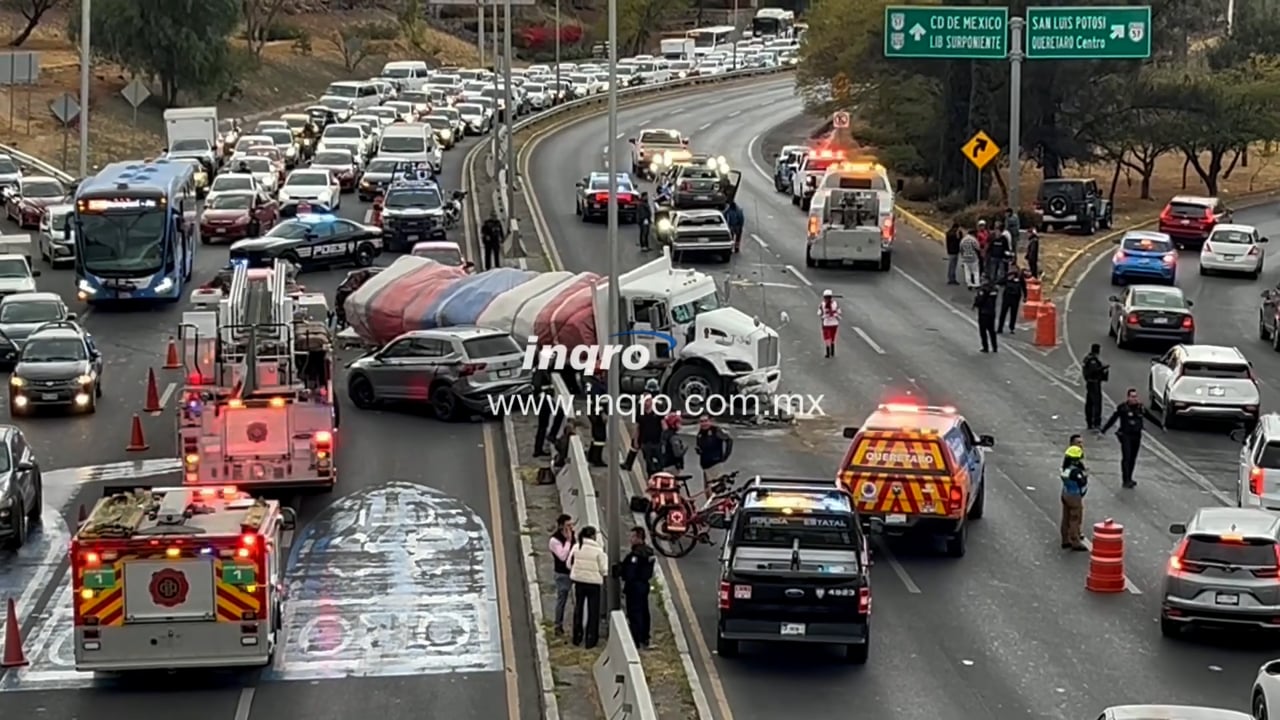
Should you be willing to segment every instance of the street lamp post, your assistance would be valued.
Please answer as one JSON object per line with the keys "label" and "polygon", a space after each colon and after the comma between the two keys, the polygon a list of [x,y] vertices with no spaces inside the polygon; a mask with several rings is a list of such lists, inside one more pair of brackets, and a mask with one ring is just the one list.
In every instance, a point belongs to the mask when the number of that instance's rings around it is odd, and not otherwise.
{"label": "street lamp post", "polygon": [[[617,0],[609,0],[608,9],[608,134],[605,140],[607,144],[608,196],[608,244],[609,248],[608,319],[607,337],[615,337],[619,330],[619,295],[620,249],[617,207],[618,173],[616,138],[618,134],[617,15]],[[619,460],[623,427],[619,413],[609,413],[607,439],[608,476],[604,490],[604,523],[611,568],[621,562],[623,541],[620,523],[621,514],[622,478]],[[620,364],[616,353],[611,356],[608,372],[608,392],[611,399],[620,397]],[[620,583],[615,577],[606,582],[609,611],[621,608]]]}
{"label": "street lamp post", "polygon": [[79,134],[80,138],[79,159],[79,176],[83,178],[87,177],[89,164],[89,130],[91,59],[91,0],[81,0],[80,51],[80,91]]}
{"label": "street lamp post", "polygon": [[555,16],[554,60],[555,66],[555,82],[553,100],[558,99],[558,95],[560,91],[560,73],[561,51],[561,21],[560,0],[555,0],[554,12]]}

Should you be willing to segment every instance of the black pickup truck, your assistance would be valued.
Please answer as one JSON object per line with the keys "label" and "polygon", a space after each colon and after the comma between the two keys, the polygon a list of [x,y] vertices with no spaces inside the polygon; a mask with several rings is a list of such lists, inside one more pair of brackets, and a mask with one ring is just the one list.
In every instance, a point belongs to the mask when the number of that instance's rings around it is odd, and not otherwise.
{"label": "black pickup truck", "polygon": [[841,645],[848,663],[865,664],[869,654],[871,598],[869,549],[851,497],[828,480],[756,477],[744,492],[743,500],[731,524],[722,555],[718,599],[717,650],[722,658],[737,656],[741,642],[765,643],[780,642]]}

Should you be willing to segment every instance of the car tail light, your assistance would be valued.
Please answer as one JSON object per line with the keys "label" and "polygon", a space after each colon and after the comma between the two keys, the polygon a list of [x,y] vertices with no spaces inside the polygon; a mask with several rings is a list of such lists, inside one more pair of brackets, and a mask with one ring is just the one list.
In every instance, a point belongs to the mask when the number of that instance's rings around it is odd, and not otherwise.
{"label": "car tail light", "polygon": [[858,597],[858,612],[863,615],[868,615],[871,613],[872,601],[871,591],[869,587],[860,587]]}
{"label": "car tail light", "polygon": [[1181,327],[1186,330],[1190,330],[1194,328],[1194,319],[1190,316],[1185,316],[1181,324]]}
{"label": "car tail light", "polygon": [[820,223],[818,217],[814,216],[810,216],[808,219],[807,232],[809,238],[815,238],[818,236],[820,228]]}
{"label": "car tail light", "polygon": [[1215,252],[1215,251],[1210,241],[1206,241],[1202,247],[1203,253],[1211,254]]}
{"label": "car tail light", "polygon": [[1206,224],[1213,224],[1215,221],[1215,217],[1212,208],[1205,207],[1204,211],[1204,215],[1201,221]]}
{"label": "car tail light", "polygon": [[1260,253],[1259,248],[1255,245],[1251,246],[1247,254],[1247,255],[1257,257]]}
{"label": "car tail light", "polygon": [[463,376],[470,376],[482,371],[486,368],[486,364],[482,363],[470,363],[462,366],[460,373]]}
{"label": "car tail light", "polygon": [[1119,263],[1123,262],[1127,258],[1126,253],[1122,250],[1117,250],[1113,257],[1113,263]]}
{"label": "car tail light", "polygon": [[1166,206],[1162,211],[1159,217],[1159,221],[1163,223],[1167,222],[1171,222],[1173,219],[1173,215],[1171,206]]}
{"label": "car tail light", "polygon": [[1172,555],[1169,561],[1169,568],[1170,572],[1174,572],[1195,571],[1192,569],[1188,568],[1188,564],[1185,558],[1189,541],[1184,537],[1179,542]]}
{"label": "car tail light", "polygon": [[630,193],[619,193],[617,197],[619,202],[624,202],[629,203],[633,201],[633,195]]}
{"label": "car tail light", "polygon": [[1252,570],[1252,574],[1256,577],[1261,578],[1280,578],[1280,544],[1274,544],[1272,545],[1276,566],[1272,568],[1261,568]]}
{"label": "car tail light", "polygon": [[893,216],[886,217],[881,226],[881,233],[882,241],[886,242],[890,242],[894,239],[895,233],[895,221]]}
{"label": "car tail light", "polygon": [[608,193],[597,193],[595,196],[594,202],[599,203],[608,203]]}
{"label": "car tail light", "polygon": [[1258,467],[1252,467],[1250,471],[1249,482],[1249,488],[1252,495],[1259,496],[1263,495],[1264,479],[1264,473],[1262,469]]}
{"label": "car tail light", "polygon": [[1126,323],[1130,325],[1138,325],[1140,321],[1139,314],[1132,312],[1127,315],[1126,319]]}
{"label": "car tail light", "polygon": [[1162,258],[1164,264],[1168,265],[1172,265],[1176,263],[1177,257],[1176,252],[1170,252],[1165,254]]}
{"label": "car tail light", "polygon": [[722,580],[719,584],[718,595],[718,609],[725,610],[731,608],[732,596],[732,588],[731,583]]}
{"label": "car tail light", "polygon": [[953,485],[950,491],[947,504],[949,514],[953,515],[958,513],[962,510],[963,504],[963,490],[957,485]]}

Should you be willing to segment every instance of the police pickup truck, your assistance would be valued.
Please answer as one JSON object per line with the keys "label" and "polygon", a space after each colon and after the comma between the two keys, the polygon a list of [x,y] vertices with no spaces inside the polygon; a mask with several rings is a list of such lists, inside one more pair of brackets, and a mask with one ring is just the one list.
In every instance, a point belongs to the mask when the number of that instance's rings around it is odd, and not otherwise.
{"label": "police pickup truck", "polygon": [[865,664],[869,653],[871,599],[869,550],[851,497],[828,480],[755,477],[745,489],[741,505],[732,522],[721,557],[721,573],[718,592],[717,651],[723,659],[736,656],[741,642],[783,642],[840,645],[845,648],[845,659],[852,664]]}

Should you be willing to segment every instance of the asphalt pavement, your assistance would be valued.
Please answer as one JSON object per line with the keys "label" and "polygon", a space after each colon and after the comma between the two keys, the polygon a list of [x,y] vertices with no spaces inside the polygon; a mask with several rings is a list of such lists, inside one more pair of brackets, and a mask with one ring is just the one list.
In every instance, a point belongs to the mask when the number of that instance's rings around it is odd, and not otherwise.
{"label": "asphalt pavement", "polygon": [[[1263,247],[1272,257],[1266,261],[1263,274],[1255,281],[1245,276],[1199,275],[1199,250],[1181,251],[1178,258],[1176,284],[1193,303],[1197,343],[1238,347],[1252,363],[1260,379],[1263,412],[1280,411],[1280,356],[1258,333],[1262,290],[1280,285],[1280,231],[1280,203],[1271,203],[1235,212],[1235,222],[1256,226],[1262,235],[1274,239]],[[1081,358],[1095,341],[1103,346],[1103,360],[1112,366],[1110,380],[1103,388],[1114,401],[1122,401],[1126,388],[1136,388],[1146,403],[1151,358],[1164,353],[1167,344],[1141,344],[1121,350],[1107,334],[1109,296],[1122,294],[1124,288],[1110,286],[1110,258],[1115,248],[1111,245],[1094,258],[1066,301],[1066,332],[1072,352]],[[1229,437],[1229,428],[1194,427],[1164,431],[1150,421],[1147,426],[1187,463],[1233,500],[1237,497],[1240,445]]]}
{"label": "asphalt pavement", "polygon": [[[833,477],[846,445],[840,428],[859,424],[879,401],[900,400],[955,405],[977,431],[997,436],[988,471],[987,514],[971,530],[968,556],[954,561],[923,545],[878,545],[871,659],[865,668],[843,666],[830,654],[810,649],[745,648],[744,657],[727,662],[713,656],[718,552],[706,547],[668,565],[677,593],[687,593],[691,642],[704,659],[700,672],[722,719],[848,714],[885,720],[1096,717],[1104,706],[1129,702],[1175,702],[1247,709],[1250,684],[1258,666],[1275,651],[1240,640],[1167,642],[1156,627],[1160,579],[1173,540],[1166,528],[1215,500],[1169,449],[1150,447],[1142,459],[1138,490],[1120,491],[1115,441],[1090,438],[1088,452],[1095,479],[1085,505],[1088,523],[1110,516],[1125,525],[1127,592],[1111,596],[1092,595],[1083,588],[1089,557],[1058,549],[1059,462],[1070,433],[1081,432],[1081,392],[1066,359],[1031,347],[1025,326],[994,355],[981,354],[967,294],[943,284],[945,260],[938,245],[900,224],[892,271],[805,269],[805,216],[775,191],[759,147],[761,134],[802,110],[787,80],[625,108],[619,114],[618,158],[627,158],[626,140],[645,127],[674,127],[692,138],[693,151],[724,156],[745,178],[738,198],[747,216],[747,241],[732,262],[697,265],[718,278],[731,304],[776,326],[784,310],[791,321],[780,329],[784,372],[781,391],[821,397],[821,411],[790,428],[730,428],[738,439],[732,466],[749,474]],[[570,270],[608,271],[608,249],[604,224],[584,224],[573,214],[573,182],[603,165],[607,120],[599,116],[549,136],[530,156],[529,170],[550,234]],[[845,319],[835,360],[822,356],[817,310],[819,294],[829,287],[840,299]],[[638,252],[634,226],[621,227],[624,271],[654,257]]]}
{"label": "asphalt pavement", "polygon": [[[105,355],[104,398],[95,416],[20,418],[16,422],[30,438],[47,476],[45,529],[18,553],[0,553],[0,592],[17,598],[31,667],[0,674],[0,690],[15,690],[0,700],[8,715],[139,717],[162,707],[194,720],[237,720],[289,716],[417,718],[447,708],[448,717],[488,720],[537,717],[538,694],[517,544],[504,542],[515,523],[504,445],[494,427],[479,423],[446,424],[401,411],[360,411],[348,402],[342,377],[336,382],[343,421],[337,452],[339,483],[332,493],[285,498],[300,514],[289,566],[290,601],[286,619],[287,637],[272,670],[242,674],[199,673],[110,681],[73,672],[70,656],[70,600],[66,585],[66,537],[80,506],[94,503],[103,481],[130,478],[158,485],[176,482],[173,405],[179,371],[162,371],[167,339],[175,334],[186,303],[134,311],[91,310],[76,300],[73,271],[40,265],[39,289],[57,291],[80,317]],[[150,452],[126,453],[130,417],[143,406],[148,368],[156,371],[165,411],[143,418]],[[194,283],[208,281],[227,261],[226,246],[198,247]],[[470,140],[447,152],[441,186],[447,191],[460,186],[460,168]],[[349,269],[302,274],[301,283],[330,297]],[[363,222],[371,207],[346,194],[338,215]],[[82,468],[125,461],[137,463],[86,470]],[[345,364],[358,355],[349,350],[339,356]],[[9,223],[0,232],[19,232]]]}

